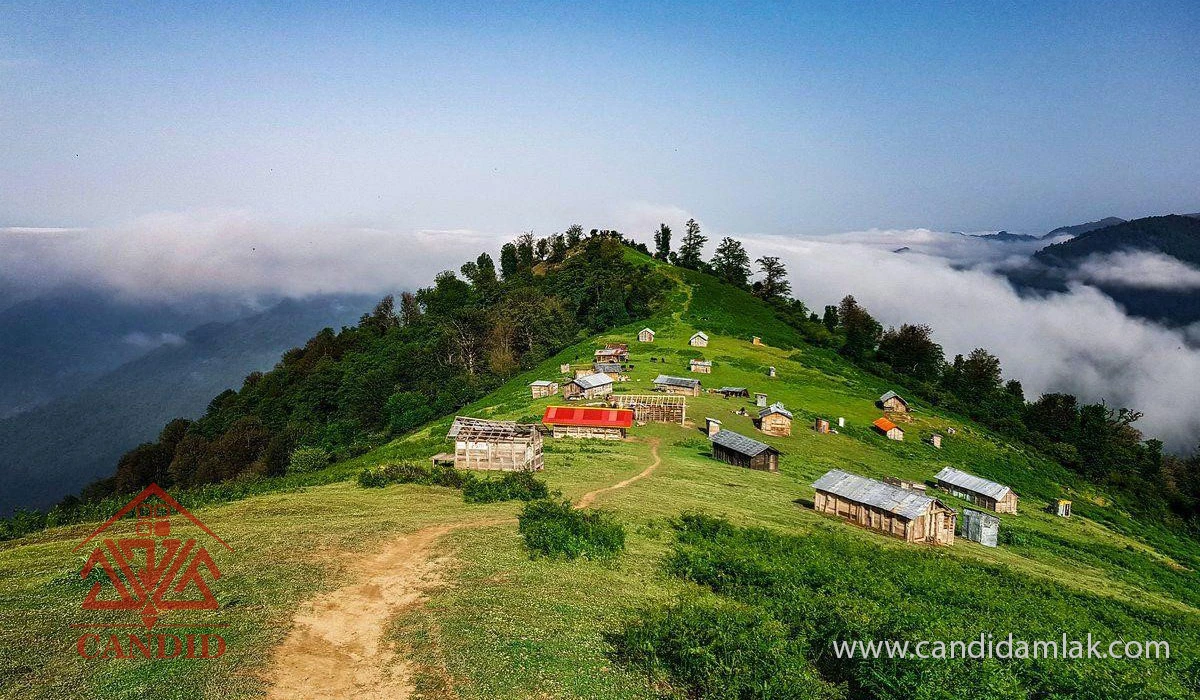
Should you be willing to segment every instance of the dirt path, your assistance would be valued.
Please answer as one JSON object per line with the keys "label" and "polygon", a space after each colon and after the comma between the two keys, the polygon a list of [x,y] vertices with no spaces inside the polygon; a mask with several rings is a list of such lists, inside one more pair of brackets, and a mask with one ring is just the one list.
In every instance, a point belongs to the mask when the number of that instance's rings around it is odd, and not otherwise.
{"label": "dirt path", "polygon": [[616,484],[586,493],[577,500],[576,507],[581,508],[589,507],[598,495],[624,488],[637,481],[647,477],[660,465],[661,461],[659,453],[659,441],[656,437],[649,441],[651,447],[652,463],[644,470],[638,474]]}
{"label": "dirt path", "polygon": [[[412,671],[394,649],[382,642],[387,623],[404,609],[420,605],[431,590],[441,582],[440,574],[449,557],[435,555],[434,547],[442,537],[457,530],[515,523],[513,518],[471,521],[427,527],[386,544],[383,550],[358,564],[363,576],[351,584],[303,603],[293,618],[293,629],[277,650],[267,677],[271,687],[266,696],[274,700],[310,699],[403,700],[413,695]],[[658,439],[650,441],[653,462],[641,473],[611,486],[588,492],[578,499],[577,507],[586,508],[601,494],[623,488],[650,475],[661,464]]]}
{"label": "dirt path", "polygon": [[293,618],[293,629],[277,650],[268,677],[271,687],[266,697],[279,700],[305,698],[405,699],[414,691],[408,667],[382,639],[387,623],[403,609],[422,604],[428,591],[440,583],[440,572],[448,558],[435,556],[432,549],[439,539],[456,530],[511,523],[515,520],[507,518],[427,527],[387,544],[383,550],[359,564],[364,576],[355,583],[305,602]]}

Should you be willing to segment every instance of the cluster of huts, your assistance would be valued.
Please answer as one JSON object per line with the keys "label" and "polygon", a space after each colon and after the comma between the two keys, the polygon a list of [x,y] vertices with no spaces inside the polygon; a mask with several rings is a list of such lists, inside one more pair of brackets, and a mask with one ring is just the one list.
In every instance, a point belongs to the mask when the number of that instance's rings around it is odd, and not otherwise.
{"label": "cluster of huts", "polygon": [[[686,398],[700,396],[703,390],[700,379],[661,374],[653,380],[654,394],[614,394],[613,383],[621,380],[630,357],[627,344],[612,344],[595,351],[592,371],[581,371],[567,381],[538,380],[529,384],[533,399],[561,394],[564,399],[606,400],[602,406],[547,406],[539,425],[457,416],[447,436],[456,445],[453,453],[442,453],[433,459],[465,469],[540,471],[544,466],[542,447],[544,436],[563,438],[623,439],[636,422],[686,422]],[[973,504],[963,510],[960,528],[958,511],[928,493],[925,484],[891,477],[881,481],[835,469],[814,481],[814,510],[908,541],[950,546],[957,535],[990,546],[997,546],[1000,521],[996,514],[1016,514],[1018,497],[1010,487],[947,466],[933,477],[937,488]],[[778,471],[780,451],[769,444],[724,428],[718,419],[709,417],[704,424],[716,460],[740,467],[773,472]],[[785,437],[791,436],[794,414],[779,402],[768,404],[766,393],[754,393],[757,415],[753,417],[754,426],[765,435]],[[887,391],[876,403],[886,414],[872,423],[873,428],[890,440],[904,440],[904,430],[896,423],[909,413],[908,403],[896,391]],[[747,387],[725,386],[711,391],[726,398],[751,398]],[[1071,501],[1059,499],[1047,509],[1063,517],[1070,517]],[[712,373],[711,361],[692,359],[688,366],[692,373]],[[689,338],[689,346],[706,347],[710,338],[700,331]],[[813,427],[819,434],[832,432],[828,419],[816,418]],[[638,342],[654,343],[655,331],[647,327],[638,332]],[[929,442],[940,449],[942,435],[934,434]]]}

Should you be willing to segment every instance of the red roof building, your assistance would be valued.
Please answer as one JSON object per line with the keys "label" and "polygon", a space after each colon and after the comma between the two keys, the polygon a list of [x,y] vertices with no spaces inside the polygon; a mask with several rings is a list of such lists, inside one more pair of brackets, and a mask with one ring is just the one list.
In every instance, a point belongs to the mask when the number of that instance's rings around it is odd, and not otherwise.
{"label": "red roof building", "polygon": [[605,439],[620,439],[626,436],[626,430],[632,426],[634,418],[634,410],[598,407],[549,406],[545,411],[542,422],[551,429],[553,437],[587,437]]}
{"label": "red roof building", "polygon": [[902,441],[904,438],[904,431],[893,422],[884,416],[872,422],[874,427],[890,439]]}

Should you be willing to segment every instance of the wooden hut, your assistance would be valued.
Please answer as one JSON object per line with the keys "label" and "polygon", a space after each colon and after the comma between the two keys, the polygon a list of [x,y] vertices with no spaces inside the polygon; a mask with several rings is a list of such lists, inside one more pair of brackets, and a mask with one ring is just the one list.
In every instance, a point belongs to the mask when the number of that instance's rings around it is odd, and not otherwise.
{"label": "wooden hut", "polygon": [[791,435],[791,425],[794,415],[784,407],[782,403],[777,402],[761,410],[758,418],[755,422],[758,429],[767,434],[779,437],[786,437]]}
{"label": "wooden hut", "polygon": [[706,417],[705,422],[707,435],[711,440],[722,428],[722,422],[716,418]]}
{"label": "wooden hut", "polygon": [[899,413],[908,413],[908,404],[903,398],[894,391],[890,390],[882,395],[876,404],[885,411]]}
{"label": "wooden hut", "polygon": [[775,378],[777,375],[777,371],[775,366],[769,366],[767,371],[767,375],[772,378]]}
{"label": "wooden hut", "polygon": [[998,543],[998,533],[1000,522],[999,518],[974,509],[966,508],[963,511],[961,536],[968,540],[976,542],[988,547],[996,547]]}
{"label": "wooden hut", "polygon": [[599,398],[611,394],[613,390],[613,379],[605,374],[591,374],[576,378],[562,385],[562,394],[565,398],[572,399],[579,398],[588,399]]}
{"label": "wooden hut", "polygon": [[814,422],[814,430],[820,434],[827,434],[831,432],[829,420],[822,418],[816,418]]}
{"label": "wooden hut", "polygon": [[655,331],[649,328],[643,328],[638,334],[638,341],[644,343],[654,343]]}
{"label": "wooden hut", "polygon": [[1018,497],[1010,487],[975,476],[951,467],[946,467],[935,476],[938,486],[953,495],[964,499],[980,507],[1000,513],[1016,513]]}
{"label": "wooden hut", "polygon": [[931,434],[930,441],[931,445],[938,449],[942,449],[942,442],[943,436],[937,433]]}
{"label": "wooden hut", "polygon": [[752,336],[752,345],[759,346],[763,345],[762,344],[761,337],[757,336]]}
{"label": "wooden hut", "polygon": [[837,516],[863,527],[897,537],[911,543],[926,543],[951,546],[954,542],[957,513],[934,498],[875,480],[837,470],[831,470],[815,481],[814,511]]}
{"label": "wooden hut", "polygon": [[906,480],[896,477],[886,477],[882,480],[888,484],[909,490],[918,492],[923,494],[927,492],[927,487],[924,483]]}
{"label": "wooden hut", "polygon": [[1071,514],[1072,502],[1066,499],[1054,499],[1049,505],[1048,511],[1053,514],[1059,517],[1070,518]]}
{"label": "wooden hut", "polygon": [[505,421],[499,421],[458,416],[452,424],[447,437],[455,442],[453,461],[455,468],[478,470],[521,471],[539,471],[544,468],[543,453],[543,436],[537,426]]}
{"label": "wooden hut", "polygon": [[604,374],[614,381],[627,381],[629,377],[625,374],[622,363],[593,362],[592,374]]}
{"label": "wooden hut", "polygon": [[531,391],[532,398],[536,399],[558,394],[560,388],[557,382],[546,380],[537,380],[529,384]]}
{"label": "wooden hut", "polygon": [[749,398],[749,392],[747,388],[743,387],[722,387],[714,391],[719,394],[720,394],[726,398],[733,397],[742,397]]}
{"label": "wooden hut", "polygon": [[622,363],[628,361],[629,355],[628,347],[623,344],[609,344],[604,348],[594,351],[594,361],[604,363]]}
{"label": "wooden hut", "polygon": [[683,424],[686,419],[686,398],[682,396],[658,394],[641,395],[625,394],[610,394],[609,399],[610,405],[620,408],[625,408],[634,411],[636,422],[662,422]]}
{"label": "wooden hut", "polygon": [[889,439],[900,441],[904,441],[904,431],[886,417],[881,417],[873,422],[873,427]]}
{"label": "wooden hut", "polygon": [[542,421],[550,430],[553,438],[575,437],[605,439],[621,439],[626,436],[626,432],[632,425],[635,413],[631,410],[602,407],[547,406]]}
{"label": "wooden hut", "polygon": [[712,370],[712,361],[693,359],[689,361],[689,371],[693,373],[711,374]]}
{"label": "wooden hut", "polygon": [[697,332],[689,338],[689,345],[696,347],[707,347],[709,342],[709,338],[704,332]]}
{"label": "wooden hut", "polygon": [[755,402],[757,407],[767,407],[767,394],[759,392],[754,393],[755,398]]}
{"label": "wooden hut", "polygon": [[668,394],[681,395],[699,396],[702,388],[700,380],[663,375],[659,375],[653,382],[657,391],[660,391]]}
{"label": "wooden hut", "polygon": [[720,430],[711,436],[714,458],[731,465],[766,471],[778,471],[779,452],[771,446],[729,430]]}

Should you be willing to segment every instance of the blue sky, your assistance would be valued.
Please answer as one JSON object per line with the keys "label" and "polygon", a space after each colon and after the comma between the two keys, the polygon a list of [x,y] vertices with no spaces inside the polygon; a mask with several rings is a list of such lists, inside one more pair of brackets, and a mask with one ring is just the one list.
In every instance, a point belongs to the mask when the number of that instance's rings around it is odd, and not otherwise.
{"label": "blue sky", "polygon": [[713,232],[812,235],[876,227],[1039,231],[1095,218],[1200,210],[1200,3],[864,3],[742,4],[698,10],[686,4],[534,4],[340,5],[244,3],[227,7],[5,2],[0,17],[0,227],[106,227],[160,212],[237,210],[296,226],[346,225],[400,230],[551,231],[577,221],[589,226],[641,227],[656,219],[695,215]]}

